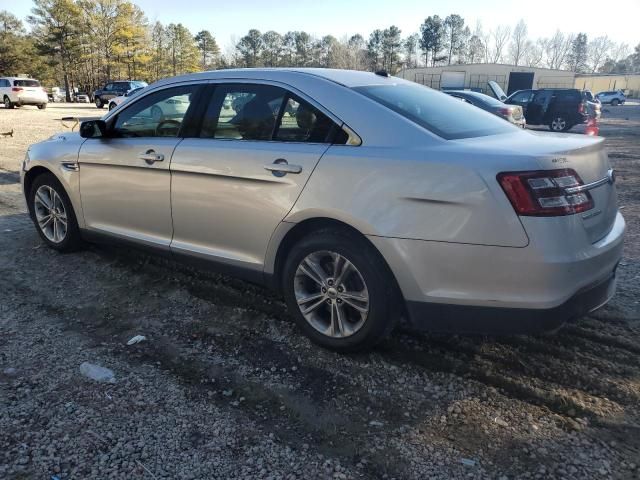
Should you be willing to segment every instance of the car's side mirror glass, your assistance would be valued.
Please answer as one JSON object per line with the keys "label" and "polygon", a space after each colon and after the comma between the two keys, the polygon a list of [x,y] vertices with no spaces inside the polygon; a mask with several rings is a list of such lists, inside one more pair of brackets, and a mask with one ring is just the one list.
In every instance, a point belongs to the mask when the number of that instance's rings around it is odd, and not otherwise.
{"label": "car's side mirror glass", "polygon": [[105,121],[101,120],[89,120],[81,123],[79,131],[81,138],[101,138],[106,137],[107,127]]}

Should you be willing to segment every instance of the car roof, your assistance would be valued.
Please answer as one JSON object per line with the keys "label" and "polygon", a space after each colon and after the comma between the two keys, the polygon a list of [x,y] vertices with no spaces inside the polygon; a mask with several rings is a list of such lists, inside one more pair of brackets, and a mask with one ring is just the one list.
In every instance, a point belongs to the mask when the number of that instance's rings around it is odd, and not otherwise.
{"label": "car roof", "polygon": [[396,77],[388,77],[370,72],[336,69],[314,68],[245,68],[241,69],[232,69],[208,71],[168,78],[159,81],[154,84],[159,85],[194,80],[237,79],[246,79],[283,81],[289,78],[301,79],[305,76],[312,76],[320,78],[348,87],[395,84],[400,83],[408,83],[407,81]]}
{"label": "car roof", "polygon": [[3,76],[5,77],[0,77],[1,79],[14,80],[29,80],[38,81],[37,79],[29,77],[15,77]]}

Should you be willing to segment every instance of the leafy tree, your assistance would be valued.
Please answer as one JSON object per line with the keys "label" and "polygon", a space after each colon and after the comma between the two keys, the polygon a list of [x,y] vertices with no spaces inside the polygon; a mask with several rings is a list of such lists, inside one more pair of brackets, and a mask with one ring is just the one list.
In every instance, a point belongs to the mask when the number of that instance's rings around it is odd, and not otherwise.
{"label": "leafy tree", "polygon": [[77,4],[70,0],[34,0],[34,6],[28,20],[32,25],[32,32],[39,52],[52,58],[54,63],[60,66],[62,70],[67,101],[71,101],[70,82],[71,67],[75,57],[80,54],[79,45],[81,12]]}
{"label": "leafy tree", "polygon": [[313,40],[311,36],[307,32],[301,31],[299,32],[295,32],[295,37],[296,55],[297,57],[296,64],[300,66],[308,66],[310,65],[313,47]]}
{"label": "leafy tree", "polygon": [[0,11],[0,75],[9,75],[20,70],[23,65],[24,44],[22,46],[25,32],[21,21],[12,14],[6,11]]}
{"label": "leafy tree", "polygon": [[427,18],[420,27],[420,48],[422,49],[425,56],[425,64],[428,64],[429,53],[431,56],[431,66],[435,65],[437,55],[442,49],[444,41],[444,25],[442,19],[437,15],[427,17]]}
{"label": "leafy tree", "polygon": [[587,64],[588,60],[588,48],[587,35],[584,33],[579,33],[573,40],[571,44],[571,49],[567,58],[567,63],[570,70],[579,73],[583,73],[587,72],[588,68]]}
{"label": "leafy tree", "polygon": [[168,45],[170,56],[170,63],[173,76],[180,74],[188,73],[198,71],[199,67],[199,53],[194,38],[186,27],[180,23],[176,24],[171,24],[167,27]]}
{"label": "leafy tree", "polygon": [[380,70],[382,67],[384,59],[383,54],[384,56],[383,48],[384,34],[383,30],[377,29],[370,34],[369,40],[367,43],[367,51],[371,64],[372,70]]}
{"label": "leafy tree", "polygon": [[209,30],[202,30],[195,35],[194,39],[200,52],[202,63],[202,69],[207,70],[215,67],[220,53],[220,50],[215,38]]}
{"label": "leafy tree", "polygon": [[401,31],[397,26],[391,26],[383,31],[382,41],[383,63],[383,68],[391,73],[395,73],[395,68],[399,62],[399,54],[402,46]]}
{"label": "leafy tree", "polygon": [[453,14],[446,17],[443,24],[444,26],[445,37],[448,47],[448,65],[452,63],[453,56],[462,52],[465,45],[465,40],[469,37],[468,28],[465,33],[464,26],[464,19],[459,15]]}
{"label": "leafy tree", "polygon": [[248,34],[241,38],[241,39],[236,47],[241,54],[244,60],[245,66],[250,67],[255,67],[259,65],[259,59],[261,58],[264,48],[264,41],[261,32],[256,29],[250,29]]}
{"label": "leafy tree", "polygon": [[275,67],[279,65],[283,50],[283,37],[278,32],[272,31],[267,31],[263,36],[264,52],[263,50],[264,66]]}
{"label": "leafy tree", "polygon": [[484,58],[486,48],[482,39],[478,35],[474,34],[471,37],[468,43],[468,59],[470,63],[476,63],[480,61]]}
{"label": "leafy tree", "polygon": [[408,68],[417,68],[417,51],[419,40],[419,34],[412,34],[405,39],[403,44],[405,56],[405,63]]}

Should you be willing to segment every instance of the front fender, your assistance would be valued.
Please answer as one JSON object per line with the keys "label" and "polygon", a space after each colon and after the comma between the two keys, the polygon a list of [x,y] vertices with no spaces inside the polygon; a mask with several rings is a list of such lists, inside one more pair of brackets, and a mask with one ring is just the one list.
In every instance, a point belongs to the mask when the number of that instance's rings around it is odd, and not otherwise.
{"label": "front fender", "polygon": [[28,194],[27,190],[32,180],[34,174],[45,170],[53,174],[63,186],[71,202],[80,228],[84,228],[84,219],[80,194],[80,181],[78,159],[79,150],[85,140],[76,133],[64,133],[54,135],[48,140],[31,145],[26,153],[21,170],[21,183],[25,200]]}

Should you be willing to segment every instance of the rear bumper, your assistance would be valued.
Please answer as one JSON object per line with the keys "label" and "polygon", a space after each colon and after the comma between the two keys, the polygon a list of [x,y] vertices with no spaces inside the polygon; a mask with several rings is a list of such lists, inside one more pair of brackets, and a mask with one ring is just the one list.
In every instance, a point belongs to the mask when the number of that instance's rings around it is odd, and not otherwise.
{"label": "rear bumper", "polygon": [[579,318],[605,305],[614,296],[616,285],[615,271],[605,278],[581,290],[563,304],[553,308],[540,310],[536,309],[485,307],[443,304],[408,301],[407,306],[410,323],[413,328],[434,332],[472,334],[532,334],[556,329],[567,321]]}

